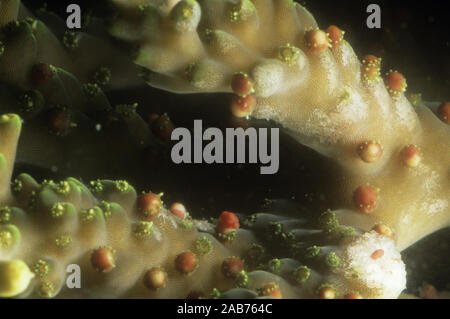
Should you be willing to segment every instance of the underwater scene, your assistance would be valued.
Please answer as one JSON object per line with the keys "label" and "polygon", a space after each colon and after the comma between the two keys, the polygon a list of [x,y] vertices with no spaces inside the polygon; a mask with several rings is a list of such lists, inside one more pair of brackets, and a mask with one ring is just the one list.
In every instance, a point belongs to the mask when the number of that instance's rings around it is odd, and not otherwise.
{"label": "underwater scene", "polygon": [[120,0],[74,1],[0,0],[0,298],[148,299],[450,299],[450,30],[448,26],[449,2],[432,1],[416,4],[407,1],[255,0]]}

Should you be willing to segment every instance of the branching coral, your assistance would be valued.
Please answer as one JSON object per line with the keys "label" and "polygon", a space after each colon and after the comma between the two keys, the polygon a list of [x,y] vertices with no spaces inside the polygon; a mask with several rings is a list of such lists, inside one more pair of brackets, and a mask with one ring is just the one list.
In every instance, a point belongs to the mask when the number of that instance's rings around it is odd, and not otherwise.
{"label": "branching coral", "polygon": [[[161,195],[149,192],[139,195],[126,181],[96,180],[87,185],[72,177],[58,183],[46,179],[40,183],[24,173],[10,184],[22,122],[19,116],[9,113],[0,117],[0,297],[118,297],[183,298],[187,297],[240,298],[266,297],[303,298],[396,298],[405,287],[405,270],[399,252],[424,236],[450,224],[449,145],[448,108],[445,103],[436,110],[438,117],[420,102],[414,109],[403,94],[407,80],[397,71],[388,71],[384,84],[380,77],[381,61],[373,55],[358,59],[339,28],[332,26],[323,32],[306,8],[287,0],[124,1],[114,0],[118,12],[108,25],[110,34],[134,47],[135,63],[148,69],[143,76],[150,85],[179,93],[208,92],[232,92],[231,110],[235,116],[271,119],[285,128],[297,141],[314,149],[337,169],[329,178],[328,204],[334,211],[287,214],[287,207],[246,217],[223,211],[215,224],[191,218],[182,204],[163,205]],[[17,149],[20,158],[45,166],[56,157],[79,158],[83,169],[108,163],[108,156],[90,157],[83,155],[94,149],[100,154],[123,154],[122,165],[144,148],[155,145],[155,139],[149,128],[136,111],[136,103],[111,105],[104,91],[117,87],[140,85],[138,74],[142,70],[115,48],[114,43],[102,33],[102,23],[94,20],[99,29],[91,33],[67,31],[52,13],[40,9],[37,20],[17,1],[3,1],[0,13],[1,35],[0,79],[11,88],[2,94],[2,112],[18,112],[24,119],[23,139],[31,146],[41,137],[47,140],[43,150]],[[167,115],[151,117],[154,132],[165,140],[173,127]],[[71,264],[81,265],[81,290],[66,287],[66,267]],[[119,122],[120,138],[91,134],[96,131],[116,131]],[[89,141],[76,156],[70,146],[81,140]]]}
{"label": "branching coral", "polygon": [[[24,131],[21,141],[25,147],[19,149],[19,161],[46,168],[70,169],[77,176],[81,170],[98,171],[100,167],[109,167],[108,171],[112,173],[125,166],[130,157],[139,157],[142,149],[155,145],[155,139],[151,133],[147,124],[137,113],[135,102],[114,105],[104,93],[117,87],[138,86],[143,84],[138,75],[139,69],[126,56],[115,49],[107,38],[95,37],[84,32],[65,31],[65,22],[51,12],[41,9],[34,16],[21,6],[19,1],[2,1],[2,9],[5,13],[1,21],[2,27],[0,36],[1,46],[0,80],[2,84],[1,105],[2,113],[11,112],[20,114],[29,129]],[[82,141],[90,141],[82,147],[74,148],[73,145]]]}
{"label": "branching coral", "polygon": [[[138,196],[134,188],[125,181],[92,181],[89,188],[73,177],[59,183],[47,181],[40,184],[27,174],[20,175],[14,182],[12,188],[7,180],[11,175],[16,146],[21,128],[21,120],[17,115],[8,114],[1,117],[0,136],[3,142],[0,151],[2,155],[2,199],[0,241],[1,246],[0,277],[0,296],[63,297],[137,297],[184,298],[191,294],[224,298],[265,296],[280,298],[342,298],[346,297],[383,298],[395,298],[405,286],[405,269],[390,233],[378,226],[368,233],[340,225],[334,212],[326,212],[318,219],[306,215],[295,219],[263,213],[253,215],[242,223],[248,228],[240,228],[239,218],[232,212],[222,212],[215,226],[205,221],[192,220],[181,203],[173,203],[169,210],[163,206],[161,195],[146,193]],[[67,265],[78,264],[82,270],[81,289],[70,289],[65,285]]]}
{"label": "branching coral", "polygon": [[116,1],[119,13],[110,30],[113,35],[138,44],[140,48],[136,63],[150,69],[147,80],[150,85],[176,92],[234,92],[231,108],[235,115],[273,120],[284,127],[301,143],[324,155],[339,168],[331,178],[334,207],[343,207],[339,214],[347,224],[369,227],[376,222],[388,224],[395,230],[397,247],[402,250],[429,233],[450,224],[449,129],[446,120],[447,107],[443,105],[438,112],[441,120],[422,104],[413,107],[405,97],[406,81],[402,74],[392,70],[386,73],[383,81],[380,76],[381,60],[371,54],[359,60],[349,43],[344,40],[344,32],[334,25],[322,31],[312,16],[304,7],[290,0],[194,1],[185,0],[161,7],[152,1],[138,1],[134,3]]}

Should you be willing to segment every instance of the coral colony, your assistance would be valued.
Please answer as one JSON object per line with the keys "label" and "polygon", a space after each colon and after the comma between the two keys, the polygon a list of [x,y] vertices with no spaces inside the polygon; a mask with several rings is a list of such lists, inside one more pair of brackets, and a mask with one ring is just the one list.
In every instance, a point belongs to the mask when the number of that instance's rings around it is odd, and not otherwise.
{"label": "coral colony", "polygon": [[[337,26],[320,29],[313,16],[302,6],[289,0],[166,0],[112,0],[116,13],[112,19],[84,18],[98,30],[92,33],[67,29],[66,22],[44,8],[32,13],[17,0],[2,0],[0,10],[0,80],[8,84],[8,89],[1,92],[0,145],[0,297],[81,298],[139,297],[150,298],[350,298],[397,298],[406,286],[406,274],[400,251],[427,235],[450,224],[450,104],[446,102],[434,111],[419,102],[413,107],[405,97],[406,79],[395,69],[381,75],[382,60],[371,54],[359,59]],[[28,152],[29,161],[42,164],[57,153],[17,148],[19,137],[35,143],[44,140],[55,149],[63,149],[75,133],[90,147],[102,149],[106,143],[83,132],[84,123],[90,120],[98,132],[119,121],[130,138],[137,139],[142,147],[150,147],[156,137],[168,140],[174,127],[167,115],[154,115],[147,124],[136,111],[136,104],[113,106],[105,94],[108,89],[134,85],[140,73],[149,85],[178,93],[207,92],[232,92],[230,109],[234,116],[272,120],[291,134],[297,142],[315,150],[336,168],[330,178],[335,194],[329,210],[286,216],[283,211],[242,216],[235,212],[219,211],[214,222],[199,220],[181,202],[163,203],[162,194],[137,190],[117,174],[117,180],[98,180],[83,182],[71,177],[61,181],[44,180],[39,182],[26,173],[11,179],[17,152]],[[125,140],[117,139],[118,153],[135,152]],[[68,283],[68,268],[81,273],[80,282]]]}

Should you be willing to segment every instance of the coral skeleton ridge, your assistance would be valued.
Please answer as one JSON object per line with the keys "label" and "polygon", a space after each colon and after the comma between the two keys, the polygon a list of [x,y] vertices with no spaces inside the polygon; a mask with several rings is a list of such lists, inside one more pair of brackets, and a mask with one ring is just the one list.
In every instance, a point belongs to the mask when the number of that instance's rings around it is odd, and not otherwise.
{"label": "coral skeleton ridge", "polygon": [[[306,8],[290,0],[185,0],[179,1],[111,0],[116,12],[111,19],[90,19],[92,27],[79,32],[67,30],[63,21],[44,8],[32,15],[18,0],[0,1],[0,80],[8,89],[2,89],[0,99],[0,216],[0,297],[27,297],[108,298],[112,297],[151,298],[397,298],[406,286],[406,270],[400,252],[428,234],[450,225],[450,135],[448,102],[433,110],[418,100],[413,107],[405,96],[406,80],[400,72],[392,70],[381,76],[382,61],[371,54],[359,59],[345,38],[345,32],[334,25],[322,30]],[[108,90],[141,86],[146,84],[175,93],[227,92],[231,95],[230,110],[234,116],[271,120],[281,126],[300,143],[313,149],[336,169],[329,178],[332,194],[328,211],[287,213],[287,205],[246,216],[224,211],[216,221],[197,220],[182,203],[163,204],[163,194],[139,191],[118,176],[118,180],[97,180],[87,183],[71,177],[59,182],[49,180],[37,181],[26,173],[13,178],[14,165],[18,160],[50,169],[53,162],[66,163],[70,157],[79,157],[79,166],[91,170],[108,162],[108,156],[84,157],[95,149],[99,155],[114,152],[124,167],[144,149],[157,147],[159,138],[166,139],[173,125],[166,115],[154,117],[152,131],[136,110],[137,103],[113,105],[107,95]],[[80,265],[82,289],[69,289],[66,285],[66,267],[72,264]],[[77,152],[69,147],[82,140],[87,145]],[[121,128],[120,134],[108,139],[107,133]]]}

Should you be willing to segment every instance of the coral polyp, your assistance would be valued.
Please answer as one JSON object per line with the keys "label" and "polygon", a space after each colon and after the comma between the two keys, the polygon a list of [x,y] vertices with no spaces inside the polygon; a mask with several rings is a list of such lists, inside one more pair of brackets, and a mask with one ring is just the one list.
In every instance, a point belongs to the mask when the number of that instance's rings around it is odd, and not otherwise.
{"label": "coral polyp", "polygon": [[101,272],[108,272],[112,270],[115,266],[115,253],[113,249],[108,247],[100,247],[92,252],[91,259],[92,266],[98,271]]}
{"label": "coral polyp", "polygon": [[144,276],[144,285],[148,288],[154,290],[162,289],[166,287],[167,281],[167,274],[162,268],[158,267],[153,267],[153,268],[147,271]]}
{"label": "coral polyp", "polygon": [[249,94],[244,97],[234,94],[231,99],[231,104],[230,109],[232,114],[237,117],[246,117],[250,115],[251,115],[256,103],[256,99],[254,95],[250,94]]}
{"label": "coral polyp", "polygon": [[239,72],[234,75],[232,79],[231,86],[234,93],[240,96],[244,97],[254,92],[252,82],[248,75],[244,73]]}
{"label": "coral polyp", "polygon": [[234,230],[239,228],[240,224],[239,223],[239,219],[234,213],[227,211],[223,211],[219,217],[216,228],[218,233],[227,233]]}
{"label": "coral polyp", "polygon": [[152,219],[159,214],[160,211],[163,203],[161,199],[162,194],[146,193],[140,196],[138,200],[138,208],[140,212],[147,220],[151,220]]}
{"label": "coral polyp", "polygon": [[395,236],[391,228],[383,224],[379,224],[375,226],[374,225],[373,230],[374,230],[381,235],[383,235],[393,240]]}
{"label": "coral polyp", "polygon": [[38,63],[32,67],[30,74],[31,81],[34,86],[39,87],[45,85],[52,78],[53,74],[53,72],[50,66],[44,63]]}
{"label": "coral polyp", "polygon": [[181,219],[185,219],[187,216],[187,212],[186,208],[183,204],[178,202],[173,202],[175,203],[172,203],[169,209],[171,213]]}
{"label": "coral polyp", "polygon": [[337,294],[336,295],[336,291],[332,286],[324,285],[323,287],[318,290],[318,294],[321,299],[335,299]]}
{"label": "coral polyp", "polygon": [[445,102],[440,105],[438,109],[438,115],[439,117],[444,123],[449,124],[450,124],[450,102]]}
{"label": "coral polyp", "polygon": [[417,146],[413,145],[407,145],[402,151],[402,159],[405,165],[411,168],[417,167],[420,163],[422,158],[421,154]]}
{"label": "coral polyp", "polygon": [[308,52],[315,54],[317,54],[323,52],[328,49],[331,45],[329,36],[325,31],[318,29],[313,29],[315,30],[310,30],[305,33],[306,46],[308,47]]}
{"label": "coral polyp", "polygon": [[382,67],[381,66],[381,58],[375,57],[377,56],[371,55],[370,54],[365,56],[362,59],[362,64],[368,66],[372,66],[378,68]]}
{"label": "coral polyp", "polygon": [[189,274],[193,272],[198,266],[197,261],[197,257],[191,252],[183,252],[176,257],[175,262],[175,266],[176,270],[182,274]]}
{"label": "coral polyp", "polygon": [[336,26],[332,25],[326,29],[326,31],[331,41],[331,48],[333,49],[335,48],[343,41],[345,32]]}
{"label": "coral polyp", "polygon": [[227,257],[223,262],[221,268],[222,273],[226,278],[230,278],[234,279],[238,277],[239,273],[244,270],[244,264],[243,262],[240,258],[236,257]]}
{"label": "coral polyp", "polygon": [[407,87],[407,85],[405,77],[400,73],[392,70],[387,73],[385,78],[386,86],[388,90],[391,95],[396,96],[405,92]]}
{"label": "coral polyp", "polygon": [[383,150],[382,146],[378,143],[374,141],[370,141],[372,142],[365,142],[359,145],[358,148],[358,153],[362,160],[368,163],[371,163],[376,161],[382,156]]}
{"label": "coral polyp", "polygon": [[370,213],[376,208],[378,200],[379,194],[378,196],[379,190],[372,186],[368,185],[364,185],[357,188],[354,192],[353,197],[356,208],[362,212],[366,213]]}

